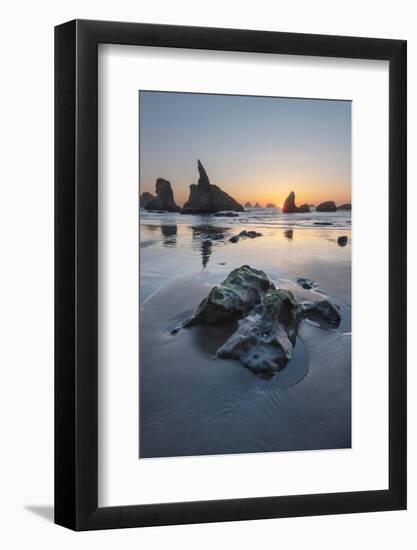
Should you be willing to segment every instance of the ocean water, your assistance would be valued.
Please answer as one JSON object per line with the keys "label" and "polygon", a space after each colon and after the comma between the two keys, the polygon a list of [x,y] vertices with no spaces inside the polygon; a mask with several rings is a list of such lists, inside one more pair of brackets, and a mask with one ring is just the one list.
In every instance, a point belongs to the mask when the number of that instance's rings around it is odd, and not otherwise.
{"label": "ocean water", "polygon": [[[351,443],[351,212],[293,214],[284,214],[278,209],[251,209],[232,218],[207,215],[193,216],[169,213],[147,212],[140,209],[140,359],[139,454],[141,458],[252,452],[269,452],[348,448]],[[268,380],[259,378],[236,360],[216,359],[215,352],[234,330],[233,326],[195,327],[181,331],[173,337],[169,331],[190,315],[214,285],[219,284],[231,270],[244,264],[263,270],[277,286],[290,289],[301,302],[328,298],[341,307],[342,321],[338,330],[324,330],[304,320],[300,325],[293,357],[284,369]],[[232,243],[229,239],[244,229],[259,231],[263,236]],[[296,281],[302,276],[315,282],[311,290],[302,288]],[[349,237],[344,247],[337,243],[340,236]]]}

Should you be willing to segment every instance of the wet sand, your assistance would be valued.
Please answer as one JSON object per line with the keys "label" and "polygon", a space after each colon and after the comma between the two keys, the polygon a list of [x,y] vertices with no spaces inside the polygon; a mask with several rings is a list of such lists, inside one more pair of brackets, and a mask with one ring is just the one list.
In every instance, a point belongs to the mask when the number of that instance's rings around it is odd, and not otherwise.
{"label": "wet sand", "polygon": [[[329,216],[331,226],[297,225],[267,223],[251,224],[250,228],[263,233],[261,238],[240,240],[236,245],[228,241],[230,237],[249,227],[241,221],[210,217],[185,216],[174,220],[165,214],[143,221],[140,230],[140,452],[140,458],[212,454],[347,448],[351,446],[351,238],[348,216],[343,218],[339,225]],[[201,326],[183,330],[174,335],[169,332],[191,314],[213,285],[220,283],[231,270],[244,264],[263,270],[277,286],[292,290],[298,300],[313,301],[327,297],[341,307],[342,321],[338,330],[324,330],[307,321],[301,322],[293,357],[285,368],[269,380],[260,378],[235,360],[215,359],[215,352],[234,330],[233,326],[208,327]],[[304,289],[296,282],[301,276],[315,282],[313,289]],[[339,246],[337,240],[340,235],[348,236],[347,246]]]}

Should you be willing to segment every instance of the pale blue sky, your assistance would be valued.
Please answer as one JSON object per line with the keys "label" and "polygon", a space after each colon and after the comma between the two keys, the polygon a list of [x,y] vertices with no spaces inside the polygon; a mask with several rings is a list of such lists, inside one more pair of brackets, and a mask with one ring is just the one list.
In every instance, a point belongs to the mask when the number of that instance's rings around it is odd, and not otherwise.
{"label": "pale blue sky", "polygon": [[324,200],[334,200],[338,203],[351,201],[351,101],[319,100],[140,91],[140,191],[154,192],[155,178],[162,177],[171,181],[177,203],[182,205],[188,196],[189,185],[198,180],[197,157],[201,160],[207,171],[211,183],[216,184],[242,202],[250,201],[273,202],[280,205],[291,190],[295,191],[298,203],[306,202],[316,204]]}

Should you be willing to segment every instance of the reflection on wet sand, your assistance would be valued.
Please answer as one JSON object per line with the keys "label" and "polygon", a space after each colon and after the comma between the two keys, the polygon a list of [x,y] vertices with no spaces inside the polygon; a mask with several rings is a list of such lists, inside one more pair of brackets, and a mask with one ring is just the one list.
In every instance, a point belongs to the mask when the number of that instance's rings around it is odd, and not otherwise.
{"label": "reflection on wet sand", "polygon": [[230,228],[221,227],[217,226],[209,225],[203,225],[199,226],[193,226],[191,227],[193,234],[193,239],[199,239],[203,238],[213,240],[223,240],[225,237],[225,233],[230,231]]}
{"label": "reflection on wet sand", "polygon": [[224,241],[225,237],[225,233],[229,232],[231,228],[227,228],[209,225],[203,225],[199,226],[191,226],[193,241],[200,246],[203,269],[207,266],[212,251],[213,241]]}
{"label": "reflection on wet sand", "polygon": [[210,256],[212,252],[212,242],[209,240],[203,240],[201,244],[201,249],[202,265],[204,269],[207,266]]}
{"label": "reflection on wet sand", "polygon": [[166,238],[163,239],[163,245],[169,247],[176,246],[177,225],[161,225],[160,227],[162,235]]}

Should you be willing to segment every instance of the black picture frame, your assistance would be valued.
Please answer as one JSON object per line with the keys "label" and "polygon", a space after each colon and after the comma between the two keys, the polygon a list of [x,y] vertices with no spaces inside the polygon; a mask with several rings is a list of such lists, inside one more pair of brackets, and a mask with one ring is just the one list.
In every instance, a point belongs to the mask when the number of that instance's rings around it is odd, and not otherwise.
{"label": "black picture frame", "polygon": [[[55,27],[55,523],[76,530],[86,530],[317,515],[406,509],[406,40],[396,40],[241,30],[79,20],[74,20]],[[112,507],[98,507],[98,498],[98,256],[98,43],[151,46],[381,60],[389,61],[389,489],[383,490],[286,496]]]}

